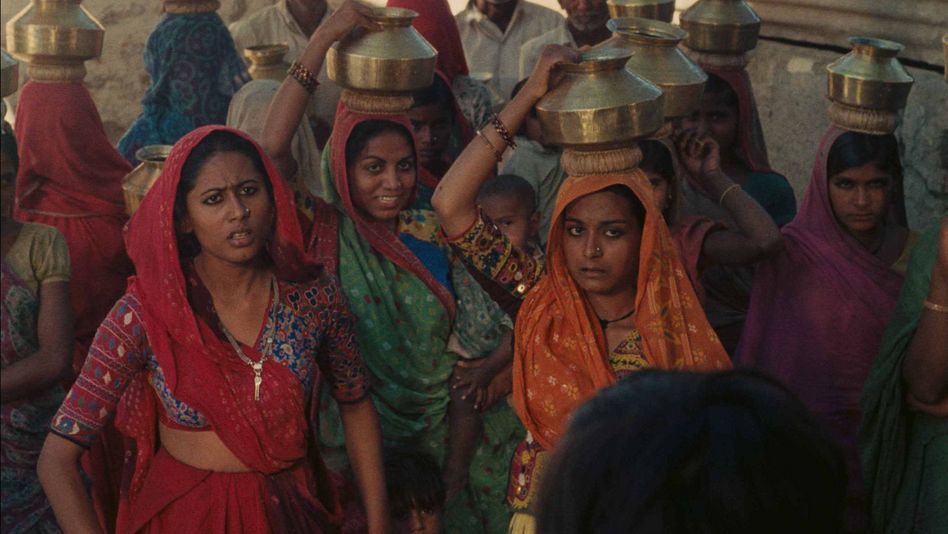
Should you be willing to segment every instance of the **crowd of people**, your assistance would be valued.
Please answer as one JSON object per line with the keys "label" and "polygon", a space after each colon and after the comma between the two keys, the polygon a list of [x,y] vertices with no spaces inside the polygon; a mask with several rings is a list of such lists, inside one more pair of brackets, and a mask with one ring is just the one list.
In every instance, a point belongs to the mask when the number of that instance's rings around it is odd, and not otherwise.
{"label": "crowd of people", "polygon": [[[629,171],[571,176],[540,127],[535,105],[554,86],[557,64],[581,61],[580,48],[610,38],[606,0],[559,0],[566,16],[523,0],[473,0],[455,17],[445,0],[389,0],[389,5],[418,11],[414,26],[438,52],[434,83],[414,93],[406,112],[370,112],[348,105],[326,73],[327,51],[352,31],[379,31],[364,4],[347,0],[333,10],[324,0],[282,0],[227,27],[216,13],[165,13],[146,42],[145,65],[151,80],[140,115],[115,147],[109,142],[91,94],[82,82],[26,83],[20,90],[14,125],[2,131],[2,533],[383,533],[788,532],[944,533],[948,519],[948,216],[930,229],[907,229],[898,139],[829,127],[820,144],[800,208],[787,179],[770,165],[748,73],[701,64],[709,76],[699,110],[672,123],[671,134],[637,142],[643,161]],[[133,215],[127,217],[120,184],[143,145],[173,145],[162,171]],[[290,71],[284,81],[251,80],[239,53],[244,47],[287,42]]]}

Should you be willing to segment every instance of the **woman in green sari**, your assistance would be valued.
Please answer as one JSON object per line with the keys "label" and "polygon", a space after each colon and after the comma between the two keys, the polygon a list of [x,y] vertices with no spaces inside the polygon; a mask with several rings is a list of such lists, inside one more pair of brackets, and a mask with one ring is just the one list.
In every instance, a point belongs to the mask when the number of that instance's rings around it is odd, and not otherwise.
{"label": "woman in green sari", "polygon": [[[340,103],[329,144],[323,154],[322,174],[332,186],[314,211],[309,252],[339,277],[357,321],[357,340],[372,379],[372,396],[380,418],[385,444],[418,449],[444,462],[448,440],[449,382],[458,357],[447,349],[457,309],[451,279],[452,260],[433,211],[409,209],[415,197],[417,153],[410,123],[405,115],[357,112]],[[509,406],[501,405],[485,418],[485,435],[478,445],[468,473],[467,489],[446,505],[446,532],[503,532],[510,517],[503,504],[506,484],[506,467],[518,439],[518,423]],[[318,72],[329,46],[357,25],[374,29],[354,3],[347,3],[318,29],[292,71],[299,75],[288,77],[275,96],[264,127],[263,145],[286,176],[294,176],[290,144],[310,96],[306,73]],[[337,407],[327,399],[320,411],[320,431],[323,455],[330,467],[342,471],[347,465]]]}
{"label": "woman in green sari", "polygon": [[948,280],[948,218],[944,218],[940,228],[933,228],[924,235],[915,247],[894,316],[885,333],[880,352],[866,385],[862,400],[863,422],[861,437],[861,455],[866,483],[870,492],[870,531],[876,533],[943,533],[948,526],[948,384]]}

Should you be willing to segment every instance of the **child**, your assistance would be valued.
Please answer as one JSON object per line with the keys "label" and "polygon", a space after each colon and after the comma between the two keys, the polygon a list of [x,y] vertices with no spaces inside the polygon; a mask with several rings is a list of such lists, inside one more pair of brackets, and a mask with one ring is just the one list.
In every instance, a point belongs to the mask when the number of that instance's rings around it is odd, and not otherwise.
{"label": "child", "polygon": [[[521,130],[517,132],[516,139],[518,149],[510,152],[506,163],[503,167],[503,173],[519,175],[525,178],[535,190],[537,201],[536,211],[539,215],[539,243],[545,248],[548,231],[557,192],[566,175],[560,163],[561,150],[557,147],[545,145],[535,108],[532,109],[525,119]],[[526,80],[522,80],[515,86],[511,99],[520,89]]]}
{"label": "child", "polygon": [[[505,435],[485,436],[487,440],[497,443],[497,455],[509,458],[517,441],[513,436],[522,437],[523,431],[508,405],[490,408],[511,391],[511,366],[513,355],[513,322],[480,286],[477,280],[461,265],[453,270],[453,280],[459,303],[454,332],[449,348],[461,357],[455,369],[449,411],[451,430],[448,456],[445,462],[445,478],[449,502],[463,487],[470,469],[471,458],[482,432],[482,423],[488,421],[491,429],[505,428],[511,431]],[[515,247],[540,254],[536,239],[539,216],[536,210],[535,191],[524,178],[514,175],[499,175],[487,181],[481,189],[477,201],[483,213],[495,223]],[[499,496],[496,506],[502,506],[503,497]]]}
{"label": "child", "polygon": [[394,534],[440,534],[442,530],[442,520],[445,504],[445,488],[439,472],[438,464],[430,455],[417,451],[402,449],[389,449],[384,452],[385,479],[393,530]]}

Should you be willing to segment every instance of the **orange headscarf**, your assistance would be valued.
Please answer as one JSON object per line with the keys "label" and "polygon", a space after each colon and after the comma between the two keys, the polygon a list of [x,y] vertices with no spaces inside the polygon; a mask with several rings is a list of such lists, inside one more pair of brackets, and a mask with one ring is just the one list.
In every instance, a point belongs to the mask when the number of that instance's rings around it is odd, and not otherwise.
{"label": "orange headscarf", "polygon": [[639,170],[624,174],[570,177],[560,187],[549,235],[546,275],[527,296],[518,314],[513,383],[513,401],[515,409],[526,427],[543,447],[549,449],[559,440],[574,409],[598,390],[615,382],[616,376],[609,362],[605,336],[590,305],[568,272],[562,245],[564,210],[576,199],[614,185],[627,186],[643,204],[646,214],[642,233],[634,320],[641,337],[647,361],[654,369],[711,371],[730,368],[730,361],[708,322],[682,265],[676,246],[660,213],[654,206],[647,177]]}

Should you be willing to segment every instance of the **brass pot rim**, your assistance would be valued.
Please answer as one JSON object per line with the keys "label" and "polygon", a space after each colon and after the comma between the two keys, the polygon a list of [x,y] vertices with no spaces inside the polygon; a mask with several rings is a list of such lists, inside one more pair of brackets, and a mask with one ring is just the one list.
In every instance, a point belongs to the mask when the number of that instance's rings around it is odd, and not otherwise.
{"label": "brass pot rim", "polygon": [[383,26],[391,27],[408,26],[412,24],[413,20],[419,16],[419,13],[411,9],[394,7],[374,7],[368,12],[367,17],[373,21]]}
{"label": "brass pot rim", "polygon": [[276,62],[282,59],[288,51],[289,47],[287,43],[276,43],[272,44],[265,44],[255,45],[244,48],[244,56],[254,62],[270,60]]}
{"label": "brass pot rim", "polygon": [[673,24],[657,20],[635,17],[611,18],[607,23],[607,29],[614,34],[619,35],[640,44],[656,46],[674,46],[686,39],[689,35],[687,31]]}
{"label": "brass pot rim", "polygon": [[580,61],[576,63],[560,63],[555,67],[563,72],[578,73],[590,73],[624,67],[627,62],[633,55],[631,51],[619,48],[606,48],[602,49],[594,49],[584,52],[580,57]]}
{"label": "brass pot rim", "polygon": [[895,57],[905,48],[902,44],[895,41],[878,38],[861,36],[852,36],[847,39],[853,49],[874,57]]}
{"label": "brass pot rim", "polygon": [[162,162],[167,159],[171,152],[173,145],[156,144],[154,145],[147,145],[140,148],[135,152],[136,159],[143,163],[148,162]]}
{"label": "brass pot rim", "polygon": [[656,5],[675,3],[676,0],[607,0],[607,5],[626,6],[633,6]]}

